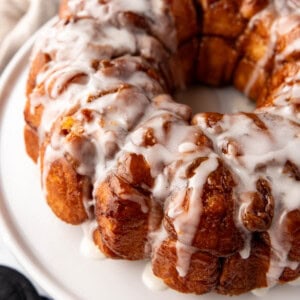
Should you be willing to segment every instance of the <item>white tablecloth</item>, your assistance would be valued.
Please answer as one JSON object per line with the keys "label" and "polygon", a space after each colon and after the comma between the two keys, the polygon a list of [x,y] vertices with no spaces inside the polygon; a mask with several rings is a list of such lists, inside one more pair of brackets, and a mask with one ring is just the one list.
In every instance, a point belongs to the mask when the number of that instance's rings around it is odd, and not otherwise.
{"label": "white tablecloth", "polygon": [[57,12],[58,0],[0,0],[0,74],[5,66],[15,53],[24,43],[37,29]]}

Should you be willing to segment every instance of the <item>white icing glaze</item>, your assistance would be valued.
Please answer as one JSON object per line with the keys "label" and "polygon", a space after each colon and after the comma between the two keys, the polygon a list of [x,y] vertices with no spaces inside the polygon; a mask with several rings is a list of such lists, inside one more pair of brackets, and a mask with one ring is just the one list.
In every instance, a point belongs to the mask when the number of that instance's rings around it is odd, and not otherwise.
{"label": "white icing glaze", "polygon": [[255,289],[251,291],[251,293],[258,297],[262,298],[262,297],[266,296],[266,295],[269,291],[271,289],[267,288],[258,288],[260,289]]}
{"label": "white icing glaze", "polygon": [[298,0],[274,0],[274,5],[277,12],[281,15],[287,15],[291,13],[300,13],[300,4]]}
{"label": "white icing glaze", "polygon": [[186,245],[177,240],[176,243],[176,248],[177,260],[176,269],[180,277],[185,277],[187,274],[189,269],[191,257],[196,251],[196,249],[192,247]]}
{"label": "white icing glaze", "polygon": [[[163,95],[166,83],[151,76],[147,70],[149,63],[145,58],[149,59],[157,71],[165,56],[165,45],[170,50],[176,49],[175,30],[170,31],[172,19],[165,15],[165,5],[163,0],[106,1],[101,5],[96,1],[69,0],[68,5],[73,16],[67,23],[63,19],[49,29],[35,50],[35,54],[41,52],[50,56],[51,60],[37,76],[37,86],[30,96],[31,114],[42,104],[44,110],[38,131],[41,144],[46,139],[42,179],[44,186],[53,161],[70,155],[76,162],[76,172],[91,179],[95,192],[103,180],[111,173],[116,172],[118,164],[130,153],[141,154],[149,164],[151,175],[154,179],[154,185],[150,190],[152,200],[163,204],[167,216],[172,219],[175,231],[181,241],[176,241],[177,269],[179,276],[184,277],[188,274],[191,256],[198,250],[191,246],[201,218],[202,208],[202,190],[210,175],[218,168],[220,158],[231,172],[237,184],[235,190],[236,226],[244,233],[245,245],[240,254],[245,260],[251,254],[250,234],[244,226],[242,216],[251,203],[251,195],[257,191],[256,182],[263,177],[272,187],[272,195],[275,200],[275,216],[269,232],[272,251],[267,277],[269,286],[274,286],[285,267],[296,268],[298,264],[287,259],[290,245],[282,241],[282,221],[287,212],[300,208],[300,182],[282,171],[286,162],[291,161],[300,169],[300,139],[299,114],[295,108],[300,101],[300,71],[292,78],[286,78],[285,86],[280,88],[274,98],[273,106],[255,111],[255,117],[264,124],[262,128],[250,117],[241,113],[225,115],[214,125],[207,125],[206,115],[197,115],[195,126],[189,125],[190,110],[185,106],[174,102],[169,95]],[[257,64],[244,91],[249,93],[259,74],[273,56],[279,38],[295,29],[300,23],[286,14],[299,12],[295,1],[289,1],[285,6],[283,1],[275,1],[249,22],[249,29],[258,20],[276,9],[277,16],[270,29],[269,43],[265,54]],[[154,38],[144,30],[135,30],[120,21],[120,13],[129,11],[133,12],[151,19],[151,29],[158,37]],[[92,241],[92,234],[97,225],[93,220],[84,226],[85,236],[81,245],[82,254],[96,258],[102,256]],[[168,234],[162,225],[156,232],[149,232],[153,254],[167,238]],[[278,64],[299,49],[299,39],[295,39],[275,58]],[[149,216],[151,225],[151,212],[144,198],[137,195],[127,195],[122,193],[123,198],[140,204],[141,211]],[[197,144],[202,131],[209,137],[213,144],[213,148]],[[188,168],[198,158],[204,159],[189,179],[186,173]],[[142,276],[146,284],[156,288],[155,280],[149,278],[149,265]],[[94,202],[84,196],[84,202],[87,212]],[[186,211],[182,206],[187,199],[190,207]],[[160,44],[161,38],[167,36],[164,46]]]}
{"label": "white icing glaze", "polygon": [[95,244],[95,243],[88,238],[84,236],[81,241],[80,246],[80,251],[81,255],[90,259],[100,260],[105,259],[105,257],[99,249]]}
{"label": "white icing glaze", "polygon": [[[272,256],[270,268],[267,276],[269,281],[269,285],[273,285],[277,280],[285,267],[290,267],[291,263],[287,260],[287,256],[290,246],[282,241],[281,228],[282,228],[280,220],[285,212],[299,209],[300,205],[300,200],[298,196],[300,193],[300,186],[299,182],[283,173],[284,166],[287,161],[291,161],[300,167],[300,159],[298,152],[300,145],[299,132],[300,134],[300,126],[278,116],[260,113],[256,115],[268,130],[259,128],[250,117],[243,114],[229,115],[224,115],[221,121],[214,127],[206,127],[205,131],[215,143],[215,149],[237,177],[238,184],[236,189],[237,199],[240,202],[239,207],[239,218],[238,223],[242,224],[242,216],[247,208],[251,203],[251,194],[256,191],[256,182],[261,178],[266,178],[272,187],[272,194],[275,199],[275,214],[271,228],[268,231],[270,237],[272,248]],[[201,120],[201,115],[199,115],[197,120],[202,129],[205,125],[205,120]],[[228,149],[229,142],[234,150],[222,152],[222,149]],[[243,252],[249,253],[249,249],[244,249]],[[246,254],[241,253],[242,257],[247,257]],[[257,168],[262,168],[261,171]]]}
{"label": "white icing glaze", "polygon": [[[245,234],[244,241],[244,245],[243,249],[239,251],[240,256],[244,259],[250,258],[249,257],[251,253],[251,236],[249,234]],[[243,231],[243,228],[242,229]]]}
{"label": "white icing glaze", "polygon": [[97,0],[81,1],[83,0],[71,0],[67,2],[71,12],[71,13],[80,17],[89,17],[91,16],[98,20],[101,20],[101,22],[108,22],[112,20],[115,16],[117,12],[128,11],[139,13],[148,13],[152,11],[150,1],[144,0],[131,0],[130,2],[122,0],[108,1],[103,5],[99,5],[99,1]]}
{"label": "white icing glaze", "polygon": [[86,221],[85,223],[81,225],[83,230],[83,237],[81,241],[80,247],[80,251],[82,255],[88,258],[97,260],[100,259],[105,259],[105,257],[93,241],[93,233],[96,228],[97,228],[97,224],[96,221]]}
{"label": "white icing glaze", "polygon": [[[191,246],[201,218],[202,202],[202,190],[207,179],[210,174],[215,171],[219,164],[216,157],[213,156],[201,163],[199,167],[195,170],[195,174],[188,182],[188,183],[183,190],[179,189],[179,193],[169,203],[167,210],[167,215],[174,220],[173,224],[179,239],[184,243],[184,247]],[[189,248],[184,251],[181,251],[183,244],[177,241],[176,245],[177,253],[177,269],[180,276],[184,277],[187,273],[189,268],[190,256],[194,251]],[[189,207],[187,211],[184,208],[183,202],[187,196],[187,190],[191,190],[191,193],[189,201]],[[179,169],[179,177],[182,177],[181,170]],[[178,189],[178,184],[176,181],[175,185]]]}
{"label": "white icing glaze", "polygon": [[153,273],[152,269],[152,265],[151,263],[147,263],[142,274],[142,279],[144,284],[151,290],[158,291],[162,291],[167,289],[168,288],[160,278],[156,277]]}
{"label": "white icing glaze", "polygon": [[178,151],[179,153],[192,152],[196,150],[197,148],[197,146],[195,144],[191,143],[183,143],[178,146]]}
{"label": "white icing glaze", "polygon": [[166,14],[168,10],[165,1],[159,0],[131,0],[130,2],[123,0],[106,1],[99,6],[99,1],[95,0],[88,1],[80,0],[71,0],[67,2],[71,14],[79,18],[93,18],[102,24],[111,24],[115,22],[120,22],[120,25],[124,25],[120,19],[121,13],[132,12],[149,19],[150,20],[149,25],[154,35],[159,37],[162,42],[171,49],[174,49],[174,43],[175,33],[172,29],[173,21],[171,17],[167,18]]}

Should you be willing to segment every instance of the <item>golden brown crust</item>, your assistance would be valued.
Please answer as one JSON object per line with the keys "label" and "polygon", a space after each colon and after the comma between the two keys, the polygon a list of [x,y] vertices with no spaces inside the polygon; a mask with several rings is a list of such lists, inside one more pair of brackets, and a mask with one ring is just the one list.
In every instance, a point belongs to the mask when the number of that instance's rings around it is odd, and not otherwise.
{"label": "golden brown crust", "polygon": [[203,14],[203,18],[202,31],[204,35],[217,36],[228,39],[233,39],[238,37],[244,30],[247,24],[247,20],[240,14],[241,5],[243,1],[239,0],[221,0],[217,1],[213,0],[197,0],[200,4]]}
{"label": "golden brown crust", "polygon": [[196,252],[192,254],[188,273],[183,277],[180,276],[176,268],[177,263],[176,240],[170,238],[162,242],[155,254],[152,261],[154,274],[159,277],[169,286],[174,289],[184,293],[192,293],[201,294],[206,293],[214,289],[217,283],[219,272],[219,259],[207,253],[200,252]]}
{"label": "golden brown crust", "polygon": [[[276,52],[279,57],[284,52],[286,48],[300,38],[300,26],[295,26],[293,29],[279,36],[276,45]],[[295,48],[293,52],[292,50],[289,54],[285,54],[282,58],[283,62],[296,62],[300,60],[300,49],[296,47]],[[290,17],[290,22],[294,22],[299,24],[300,20],[300,16],[298,15],[294,15]]]}
{"label": "golden brown crust", "polygon": [[[179,1],[173,0],[168,0],[170,4],[170,8],[172,12],[172,16],[174,17],[174,22],[176,27],[177,37],[179,44],[188,40],[192,39],[197,34],[199,30],[197,18],[197,14],[195,6],[192,0],[183,0]],[[190,26],[186,26],[187,23]]]}
{"label": "golden brown crust", "polygon": [[243,0],[240,9],[240,14],[241,14],[243,18],[248,19],[250,20],[253,16],[261,11],[267,7],[270,3],[270,1],[268,0]]}
{"label": "golden brown crust", "polygon": [[114,259],[119,259],[122,257],[120,257],[109,248],[107,246],[103,240],[103,238],[99,230],[97,229],[96,229],[93,234],[93,239],[94,243],[98,246],[100,251],[107,257]]}
{"label": "golden brown crust", "polygon": [[141,154],[132,153],[126,155],[123,161],[118,167],[118,174],[123,178],[130,182],[132,186],[140,187],[141,186],[145,186],[149,188],[153,187],[154,182],[154,178],[151,176],[151,172],[150,167],[146,160],[145,159]]}
{"label": "golden brown crust", "polygon": [[251,195],[251,203],[245,210],[242,216],[243,223],[246,228],[251,232],[260,232],[267,231],[270,227],[272,223],[274,214],[274,200],[272,194],[272,190],[267,180],[261,177],[256,183],[256,187],[257,191]]}
{"label": "golden brown crust", "polygon": [[46,180],[45,179],[47,194],[47,202],[57,216],[61,219],[68,223],[75,224],[80,224],[88,218],[83,202],[85,191],[90,188],[88,179],[77,174],[72,165],[65,159],[61,158],[54,161],[49,167]]}
{"label": "golden brown crust", "polygon": [[[247,88],[248,83],[250,82],[251,78],[252,77],[256,67],[255,63],[252,62],[245,58],[243,58],[239,63],[235,71],[234,78],[234,86],[239,90],[243,92],[245,92]],[[267,75],[266,71],[262,68],[260,68],[255,71],[257,72],[255,81],[248,91],[248,97],[253,100],[258,99],[262,92],[265,87],[265,86],[267,79]]]}
{"label": "golden brown crust", "polygon": [[25,143],[26,151],[30,158],[36,163],[37,163],[39,155],[39,141],[38,136],[35,130],[34,130],[29,126],[26,124],[24,128],[24,139]]}
{"label": "golden brown crust", "polygon": [[182,87],[186,87],[187,84],[191,84],[196,82],[196,70],[195,66],[198,59],[199,45],[199,38],[194,38],[184,43],[179,46],[177,54],[171,58],[170,63],[170,68],[172,72],[175,82],[175,86]]}
{"label": "golden brown crust", "polygon": [[[235,211],[232,192],[235,184],[229,171],[219,161],[219,166],[214,172],[210,174],[203,188],[203,192],[199,201],[202,201],[202,205],[201,216],[199,216],[199,220],[198,229],[193,240],[192,245],[201,251],[209,253],[218,256],[226,256],[231,255],[243,247],[243,239],[235,224]],[[171,237],[184,243],[180,236],[177,236],[174,228],[173,221],[170,217],[165,216],[165,226]],[[190,199],[189,192],[187,190],[184,202],[188,209]],[[198,165],[205,161],[205,157]]]}
{"label": "golden brown crust", "polygon": [[[242,56],[249,60],[253,62],[257,62],[261,59],[263,59],[267,52],[270,45],[270,41],[271,35],[270,29],[274,21],[274,17],[273,14],[265,14],[263,18],[260,18],[255,21],[251,27],[247,29],[243,35],[241,35],[237,42],[237,46],[239,51]],[[272,56],[268,59],[271,60]]]}
{"label": "golden brown crust", "polygon": [[234,76],[234,86],[239,90],[246,93],[252,100],[257,100],[265,87],[265,85],[273,67],[273,56],[268,53],[273,49],[269,49],[271,44],[270,40],[271,36],[270,29],[274,20],[274,16],[271,14],[265,14],[267,15],[255,21],[251,28],[247,29],[245,33],[237,40],[237,47],[239,54],[241,57],[240,61],[237,66]]}
{"label": "golden brown crust", "polygon": [[31,64],[31,67],[28,75],[27,84],[26,94],[27,96],[28,97],[35,87],[36,85],[36,78],[39,73],[43,70],[48,62],[51,61],[51,57],[47,54],[40,52],[38,52],[35,56]]}
{"label": "golden brown crust", "polygon": [[[150,199],[145,195],[136,190],[124,180],[116,176],[109,176],[100,186],[96,192],[96,215],[99,226],[99,231],[102,235],[102,239],[106,246],[119,256],[131,260],[142,259],[146,257],[146,245],[148,233],[148,222],[150,206]],[[136,198],[144,202],[144,207],[141,207],[139,203],[135,202]]]}
{"label": "golden brown crust", "polygon": [[44,109],[42,105],[39,105],[35,107],[33,113],[30,108],[30,104],[29,101],[27,101],[25,106],[24,115],[25,120],[28,124],[28,125],[36,130],[39,127],[41,119],[43,112]]}
{"label": "golden brown crust", "polygon": [[269,268],[270,250],[270,243],[267,234],[253,234],[251,244],[251,252],[249,257],[245,259],[241,257],[238,253],[224,260],[217,290],[218,293],[229,295],[238,295],[257,288],[266,287],[267,283],[266,274]]}
{"label": "golden brown crust", "polygon": [[[51,57],[47,54],[41,53],[43,52],[38,52],[35,56],[31,64],[27,80],[26,88],[26,92],[27,100],[25,106],[24,113],[24,117],[26,122],[31,128],[31,136],[26,132],[25,139],[26,147],[29,151],[29,144],[33,141],[33,137],[34,131],[36,131],[40,124],[41,119],[44,108],[40,105],[36,106],[33,111],[30,103],[30,95],[36,87],[36,79],[39,73],[43,71],[50,60],[51,62]],[[31,148],[31,152],[34,150]],[[35,145],[37,142],[35,140]],[[37,131],[35,134],[37,135]],[[32,156],[28,153],[32,158]]]}
{"label": "golden brown crust", "polygon": [[286,62],[277,67],[273,72],[272,76],[268,79],[266,84],[260,96],[257,101],[257,107],[264,107],[273,105],[275,100],[282,97],[279,95],[283,95],[286,100],[287,101],[291,102],[295,99],[289,94],[285,95],[283,91],[286,85],[285,78],[289,78],[293,80],[288,84],[292,85],[296,82],[297,78],[296,73],[297,75],[300,69],[300,63]]}
{"label": "golden brown crust", "polygon": [[288,256],[291,261],[295,261],[300,262],[300,210],[293,210],[287,214],[284,221],[285,225],[285,237],[287,241],[286,242],[290,243],[291,247]]}
{"label": "golden brown crust", "polygon": [[197,70],[197,80],[206,84],[216,86],[225,85],[231,82],[234,70],[237,62],[238,56],[237,52],[230,41],[219,37],[204,37],[201,41],[199,49],[198,63]]}
{"label": "golden brown crust", "polygon": [[293,281],[297,279],[300,275],[300,266],[299,266],[294,270],[293,270],[289,268],[285,268],[281,275],[279,279],[281,283],[285,283]]}

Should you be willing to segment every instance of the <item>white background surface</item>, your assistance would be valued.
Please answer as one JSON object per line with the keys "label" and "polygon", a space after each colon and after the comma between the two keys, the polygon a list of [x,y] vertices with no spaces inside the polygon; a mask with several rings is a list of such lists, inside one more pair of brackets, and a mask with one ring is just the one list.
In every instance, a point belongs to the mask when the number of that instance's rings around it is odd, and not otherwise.
{"label": "white background surface", "polygon": [[[81,228],[66,225],[55,217],[45,203],[40,188],[38,168],[34,165],[26,155],[23,143],[23,109],[25,101],[24,92],[27,70],[27,64],[32,41],[29,41],[17,55],[3,77],[1,82],[0,109],[0,228],[5,241],[29,274],[34,279],[55,299],[86,299],[133,300],[137,299],[154,300],[163,300],[167,299],[178,300],[217,300],[232,299],[227,297],[212,294],[201,296],[185,295],[169,290],[161,292],[154,292],[149,290],[143,285],[141,277],[145,262],[133,262],[108,260],[98,261],[89,260],[81,256],[79,252],[79,247],[82,235]],[[216,110],[220,111],[229,110],[227,104],[243,103],[249,111],[249,103],[237,100],[237,94],[231,90],[210,92],[206,89],[191,89],[188,93],[189,101],[201,92],[202,103],[206,106],[201,110]],[[280,300],[285,297],[290,300],[299,299],[300,289],[289,286],[274,289],[261,299],[268,300]],[[14,261],[0,243],[0,255],[3,254],[1,263],[10,262],[15,265]],[[252,300],[258,299],[250,293],[233,299]],[[181,95],[181,99],[186,97]]]}

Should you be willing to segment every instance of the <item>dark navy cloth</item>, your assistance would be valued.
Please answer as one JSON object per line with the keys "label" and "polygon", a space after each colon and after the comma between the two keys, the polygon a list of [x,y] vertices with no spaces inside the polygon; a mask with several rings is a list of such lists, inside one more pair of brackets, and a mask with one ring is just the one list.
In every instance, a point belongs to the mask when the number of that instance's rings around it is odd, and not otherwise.
{"label": "dark navy cloth", "polygon": [[43,297],[39,295],[34,287],[28,279],[23,275],[17,271],[11,268],[4,266],[0,266],[0,300],[50,300],[49,298]]}

